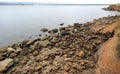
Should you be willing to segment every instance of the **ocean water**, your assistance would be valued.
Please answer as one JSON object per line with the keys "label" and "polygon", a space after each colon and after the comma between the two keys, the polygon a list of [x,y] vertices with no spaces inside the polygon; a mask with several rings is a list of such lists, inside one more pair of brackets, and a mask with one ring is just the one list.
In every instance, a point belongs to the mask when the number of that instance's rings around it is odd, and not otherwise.
{"label": "ocean water", "polygon": [[120,13],[119,12],[111,11],[106,11],[102,10],[103,7],[107,7],[107,5],[73,5],[69,6],[65,5],[53,6],[48,5],[44,6],[36,6],[38,5],[30,6],[23,6],[18,5],[14,6],[0,6],[0,46],[8,45],[8,44],[16,42],[23,40],[30,38],[28,37],[37,38],[38,36],[38,34],[45,34],[40,31],[41,28],[45,28],[52,29],[60,27],[59,25],[60,23],[64,23],[66,25],[64,26],[71,25],[76,22],[78,23],[82,23],[90,21],[97,18],[104,17],[111,15],[120,15]]}

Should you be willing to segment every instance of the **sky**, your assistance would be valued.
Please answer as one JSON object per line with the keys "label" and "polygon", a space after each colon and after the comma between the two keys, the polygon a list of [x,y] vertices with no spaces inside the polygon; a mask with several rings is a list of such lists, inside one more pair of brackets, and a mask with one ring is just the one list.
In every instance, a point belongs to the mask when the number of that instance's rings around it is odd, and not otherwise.
{"label": "sky", "polygon": [[54,2],[55,3],[71,3],[84,4],[109,4],[120,3],[120,0],[0,0],[0,2],[40,2],[49,3],[47,2],[52,3]]}

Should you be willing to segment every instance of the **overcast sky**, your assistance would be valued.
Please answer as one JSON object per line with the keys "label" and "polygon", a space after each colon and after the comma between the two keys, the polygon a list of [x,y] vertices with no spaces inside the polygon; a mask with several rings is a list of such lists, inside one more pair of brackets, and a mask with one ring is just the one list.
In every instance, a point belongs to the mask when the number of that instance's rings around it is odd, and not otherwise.
{"label": "overcast sky", "polygon": [[50,2],[63,3],[72,3],[85,4],[107,4],[120,3],[120,0],[0,0],[0,2]]}

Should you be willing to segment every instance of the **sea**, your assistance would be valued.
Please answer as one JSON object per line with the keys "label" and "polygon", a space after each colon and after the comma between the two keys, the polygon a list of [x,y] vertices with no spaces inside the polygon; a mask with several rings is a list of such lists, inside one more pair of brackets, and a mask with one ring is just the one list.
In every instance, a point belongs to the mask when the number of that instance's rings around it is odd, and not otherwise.
{"label": "sea", "polygon": [[39,38],[39,34],[45,35],[46,33],[41,32],[40,29],[42,28],[46,28],[50,30],[55,28],[59,28],[61,26],[58,24],[64,23],[64,26],[71,25],[73,25],[75,23],[83,23],[93,21],[91,20],[103,17],[118,15],[120,15],[120,12],[112,11],[105,11],[101,8],[107,7],[109,5],[23,5],[25,6],[21,5],[1,5],[0,8],[0,46],[4,46],[8,45],[12,43],[18,42],[24,40],[26,40],[30,38]]}

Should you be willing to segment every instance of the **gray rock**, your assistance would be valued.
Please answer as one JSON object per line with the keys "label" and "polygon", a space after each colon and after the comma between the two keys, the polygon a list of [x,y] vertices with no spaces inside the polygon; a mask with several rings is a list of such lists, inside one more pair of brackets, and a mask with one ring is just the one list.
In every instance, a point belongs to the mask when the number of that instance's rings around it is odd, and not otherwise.
{"label": "gray rock", "polygon": [[45,32],[49,30],[45,28],[41,28],[43,29],[39,29],[43,32]]}
{"label": "gray rock", "polygon": [[6,59],[2,61],[0,61],[0,73],[1,73],[6,70],[11,66],[13,65],[13,59]]}
{"label": "gray rock", "polygon": [[64,25],[64,23],[61,23],[60,26]]}
{"label": "gray rock", "polygon": [[68,35],[69,33],[70,32],[64,30],[60,32],[62,36],[63,35]]}
{"label": "gray rock", "polygon": [[49,33],[52,34],[59,32],[58,31],[58,29],[52,29],[54,30],[50,30]]}

